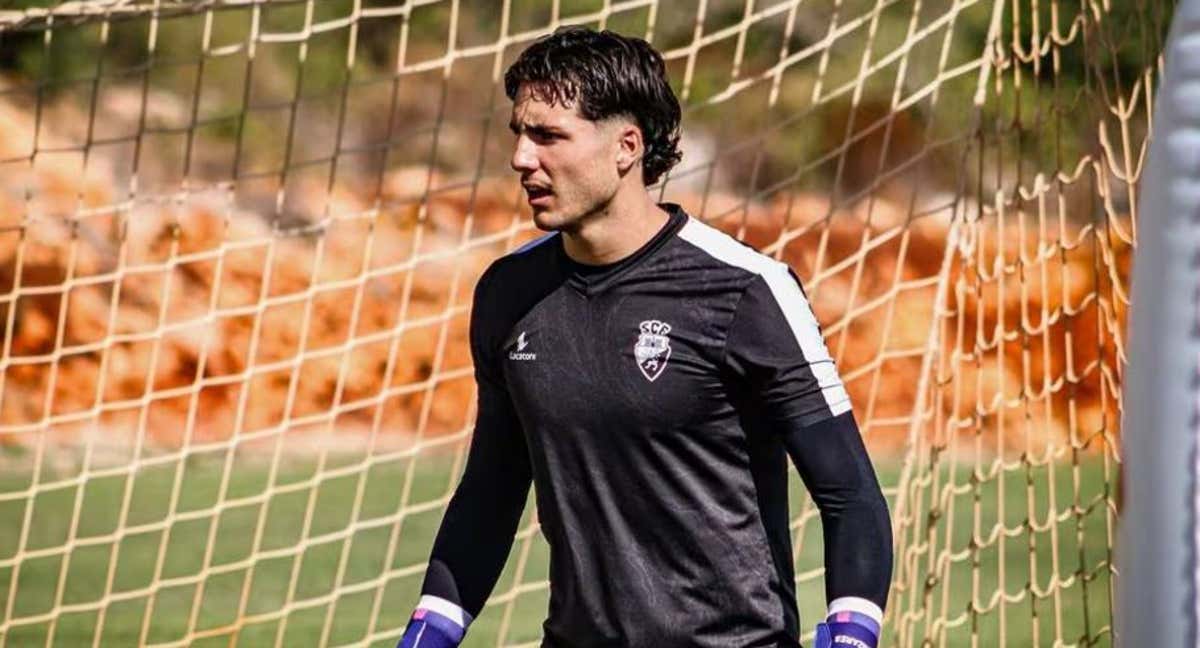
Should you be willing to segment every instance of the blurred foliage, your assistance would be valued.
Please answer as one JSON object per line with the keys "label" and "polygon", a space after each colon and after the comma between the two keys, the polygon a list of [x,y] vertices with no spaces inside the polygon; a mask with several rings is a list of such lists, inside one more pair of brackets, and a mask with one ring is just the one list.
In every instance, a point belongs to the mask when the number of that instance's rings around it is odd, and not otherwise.
{"label": "blurred foliage", "polygon": [[[686,160],[682,168],[714,176],[757,198],[815,182],[850,200],[893,172],[921,176],[908,182],[948,182],[962,154],[938,143],[991,135],[1018,142],[1010,167],[1028,157],[1040,168],[1064,168],[1095,147],[1096,121],[1154,63],[1167,29],[1172,3],[1138,0],[1100,4],[1094,0],[1005,1],[999,44],[1007,59],[981,113],[971,110],[977,73],[944,74],[979,58],[987,38],[993,5],[988,2],[840,0],[809,0],[764,20],[747,21],[752,12],[780,6],[780,0],[661,1],[658,6],[612,12],[603,25],[628,34],[646,36],[663,52],[679,51],[669,62],[670,78],[687,105],[686,130],[715,139],[716,161]],[[44,99],[109,83],[149,84],[194,104],[205,135],[239,142],[249,158],[266,158],[263,142],[290,141],[296,105],[312,100],[327,111],[326,121],[368,120],[369,137],[384,144],[372,164],[388,164],[387,148],[397,136],[439,129],[448,110],[465,111],[457,97],[491,84],[492,98],[476,96],[475,119],[494,117],[498,91],[492,70],[463,72],[470,59],[458,58],[437,75],[394,74],[396,68],[438,60],[448,52],[495,44],[501,37],[500,4],[483,0],[438,3],[354,19],[353,0],[283,0],[276,5],[220,7],[211,11],[164,9],[156,22],[141,16],[31,24],[0,33],[0,72]],[[507,32],[512,35],[543,29],[557,20],[604,13],[604,0],[564,0],[557,5],[543,0],[513,0]],[[474,167],[474,150],[450,148],[435,164],[452,171]],[[359,86],[375,93],[365,106],[339,107],[340,97],[357,94]],[[1029,40],[1036,24],[1043,49],[1026,60],[1013,59],[1013,48],[1038,51]],[[688,52],[698,33],[707,35],[729,29],[730,35]],[[404,7],[393,0],[359,0],[362,11]],[[1062,45],[1046,35],[1054,24],[1059,34],[1080,33]],[[507,65],[524,44],[519,42],[500,54]],[[46,6],[49,2],[15,2],[15,7]],[[273,156],[288,165],[287,151]],[[779,60],[807,53],[783,66]],[[744,85],[725,97],[731,84]]]}

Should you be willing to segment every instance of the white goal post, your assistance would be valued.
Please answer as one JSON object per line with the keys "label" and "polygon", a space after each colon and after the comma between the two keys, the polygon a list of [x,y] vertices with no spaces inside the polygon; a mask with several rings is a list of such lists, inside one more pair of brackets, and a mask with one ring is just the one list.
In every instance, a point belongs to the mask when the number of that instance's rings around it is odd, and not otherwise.
{"label": "white goal post", "polygon": [[1156,97],[1154,138],[1148,153],[1139,209],[1138,253],[1134,266],[1128,361],[1124,384],[1122,509],[1117,564],[1119,579],[1116,635],[1121,646],[1195,646],[1200,642],[1200,413],[1200,0],[1184,0],[1178,4],[1164,52],[1165,73]]}

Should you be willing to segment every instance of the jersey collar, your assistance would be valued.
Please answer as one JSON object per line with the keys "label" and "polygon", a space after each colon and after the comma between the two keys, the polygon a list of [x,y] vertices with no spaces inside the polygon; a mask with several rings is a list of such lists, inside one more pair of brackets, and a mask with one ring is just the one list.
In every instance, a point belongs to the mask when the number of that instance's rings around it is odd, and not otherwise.
{"label": "jersey collar", "polygon": [[576,262],[566,254],[561,238],[557,243],[557,251],[559,260],[566,272],[568,284],[585,296],[591,296],[602,292],[616,282],[619,278],[651,256],[677,233],[687,221],[688,217],[679,205],[672,203],[663,203],[659,205],[668,213],[668,221],[654,236],[637,250],[624,258],[612,263],[601,265],[589,265]]}

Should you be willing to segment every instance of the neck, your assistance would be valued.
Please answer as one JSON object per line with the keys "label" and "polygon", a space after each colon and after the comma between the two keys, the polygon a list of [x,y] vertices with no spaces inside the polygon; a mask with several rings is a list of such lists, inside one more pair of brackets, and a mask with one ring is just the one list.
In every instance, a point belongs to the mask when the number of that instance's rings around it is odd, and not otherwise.
{"label": "neck", "polygon": [[644,187],[639,187],[640,191],[618,192],[605,207],[580,222],[578,226],[563,232],[563,246],[568,256],[576,262],[589,265],[602,265],[616,262],[632,254],[657,234],[666,223],[670,216],[656,204]]}

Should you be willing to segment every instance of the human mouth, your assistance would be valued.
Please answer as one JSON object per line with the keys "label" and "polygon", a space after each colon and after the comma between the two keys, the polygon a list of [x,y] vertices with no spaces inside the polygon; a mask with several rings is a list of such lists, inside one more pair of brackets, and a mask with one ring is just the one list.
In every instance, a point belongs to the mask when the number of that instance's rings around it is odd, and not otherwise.
{"label": "human mouth", "polygon": [[528,201],[531,206],[541,206],[547,204],[554,193],[549,188],[540,185],[522,184],[528,196]]}

